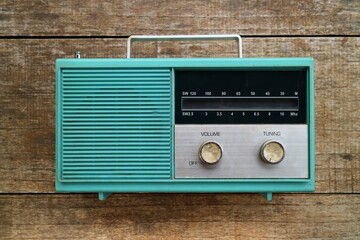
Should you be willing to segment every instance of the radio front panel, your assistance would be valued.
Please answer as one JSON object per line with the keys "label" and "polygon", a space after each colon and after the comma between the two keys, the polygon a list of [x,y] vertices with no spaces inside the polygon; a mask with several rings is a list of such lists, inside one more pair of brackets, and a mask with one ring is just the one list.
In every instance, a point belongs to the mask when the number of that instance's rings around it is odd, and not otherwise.
{"label": "radio front panel", "polygon": [[[306,117],[306,86],[307,74],[306,70],[263,69],[227,70],[215,69],[187,70],[175,69],[175,178],[261,178],[308,178],[308,156],[300,153],[307,153],[308,132]],[[272,164],[261,159],[261,146],[268,141],[275,141],[281,144],[285,160],[277,164]],[[200,148],[204,142],[215,142],[221,148],[221,159],[215,164],[209,164],[201,160]]]}
{"label": "radio front panel", "polygon": [[314,191],[314,125],[313,60],[309,58],[201,59],[57,59],[56,108],[56,191],[99,192],[103,198],[109,192],[260,192],[264,193],[294,191]]}

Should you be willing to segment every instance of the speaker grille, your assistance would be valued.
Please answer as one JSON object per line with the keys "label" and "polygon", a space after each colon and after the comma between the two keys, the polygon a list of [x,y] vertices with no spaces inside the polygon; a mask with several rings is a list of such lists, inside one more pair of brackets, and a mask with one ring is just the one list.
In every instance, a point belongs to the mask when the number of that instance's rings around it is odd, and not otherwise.
{"label": "speaker grille", "polygon": [[61,81],[61,133],[62,137],[61,146],[61,181],[118,181],[138,179],[169,179],[171,175],[171,160],[172,154],[171,149],[171,74],[170,69],[112,69],[102,68],[96,69],[71,68],[62,70]]}

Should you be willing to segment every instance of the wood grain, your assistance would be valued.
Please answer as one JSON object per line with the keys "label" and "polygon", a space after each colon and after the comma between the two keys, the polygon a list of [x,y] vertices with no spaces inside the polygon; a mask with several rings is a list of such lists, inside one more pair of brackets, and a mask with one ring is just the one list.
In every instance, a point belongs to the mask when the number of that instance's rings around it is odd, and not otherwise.
{"label": "wood grain", "polygon": [[312,0],[301,1],[293,0],[286,1],[280,0],[270,1],[264,0],[252,1],[216,0],[206,1],[196,0],[174,1],[163,0],[159,1],[152,0],[120,1],[83,1],[79,0],[53,1],[36,0],[31,2],[18,0],[2,0],[0,4],[0,36],[127,36],[137,34],[203,34],[236,33],[246,35],[360,35],[360,2],[355,0],[351,1],[331,0],[326,1]]}
{"label": "wood grain", "polygon": [[[54,1],[36,0],[32,1],[2,0],[0,4],[0,239],[215,239],[360,239],[360,44],[360,1],[354,0],[298,0],[249,1],[219,0],[203,1],[199,0],[169,1],[141,0],[127,1],[123,0],[85,1],[76,0]],[[54,185],[55,173],[55,58],[72,58],[74,50],[80,50],[84,58],[125,58],[126,36],[138,34],[215,34],[234,33],[244,35],[244,57],[294,57],[309,56],[315,58],[316,152],[316,193],[306,194],[274,194],[273,202],[267,202],[257,194],[115,194],[103,202],[97,201],[97,194],[56,194]],[[236,57],[235,42],[191,42],[181,41],[176,43],[135,43],[133,49],[134,57]]]}
{"label": "wood grain", "polygon": [[360,195],[328,194],[295,194],[289,195],[277,193],[272,202],[267,202],[256,194],[115,194],[103,203],[97,200],[95,194],[67,195],[60,194],[26,195],[10,195],[2,194],[0,198],[0,234],[3,238],[24,239],[119,239],[166,239],[195,238],[208,239],[212,238],[229,239],[360,239]]}
{"label": "wood grain", "polygon": [[[55,58],[72,57],[74,50],[80,50],[83,57],[125,57],[125,39],[28,39],[26,40],[0,40],[0,72],[4,73],[0,86],[0,192],[9,193],[54,192],[55,108]],[[359,162],[360,144],[359,98],[360,92],[360,70],[359,66],[360,46],[360,38],[336,37],[331,38],[244,38],[244,53],[245,57],[296,56],[312,56],[315,60],[316,136],[316,191],[324,193],[360,193],[360,166]],[[134,56],[155,56],[164,57],[177,56],[184,57],[213,55],[218,56],[237,56],[232,42],[197,43],[181,42],[177,44],[167,42],[160,44],[134,44]]]}

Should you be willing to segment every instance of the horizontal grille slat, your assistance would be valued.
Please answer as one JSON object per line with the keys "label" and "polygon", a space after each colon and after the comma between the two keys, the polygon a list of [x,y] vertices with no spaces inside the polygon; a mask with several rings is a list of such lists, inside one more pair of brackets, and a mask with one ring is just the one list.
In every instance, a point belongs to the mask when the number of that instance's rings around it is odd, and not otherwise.
{"label": "horizontal grille slat", "polygon": [[[169,76],[148,77],[123,77],[114,75],[112,76],[107,76],[99,77],[91,76],[93,77],[83,76],[72,77],[70,78],[68,77],[63,79],[63,86],[65,85],[78,84],[85,85],[83,86],[92,85],[105,86],[110,83],[117,85],[133,85],[150,84],[154,84],[155,85],[167,83],[168,81]],[[118,82],[119,78],[123,79],[120,83],[119,80]]]}
{"label": "horizontal grille slat", "polygon": [[[112,170],[119,171],[123,170],[126,171],[137,171],[139,168],[139,166],[128,166],[130,165],[122,166],[113,166],[115,165],[109,166],[102,166],[100,165],[83,167],[85,166],[76,166],[76,171],[72,171],[74,168],[74,166],[69,166],[63,165],[63,169],[65,173],[76,173],[80,172],[82,173],[86,172],[99,171],[114,171]],[[141,169],[143,170],[147,170],[149,169],[157,171],[168,170],[170,166],[163,166],[159,165],[153,166],[143,166],[142,164]]]}
{"label": "horizontal grille slat", "polygon": [[[167,86],[159,85],[161,86],[145,85],[141,85],[136,84],[132,85],[110,85],[102,86],[100,90],[112,90],[117,91],[118,89],[121,90],[132,89],[136,87],[140,87],[146,89],[156,89],[160,90],[167,89]],[[63,89],[65,90],[69,89],[70,90],[75,90],[77,89],[82,90],[86,90],[91,89],[89,90],[99,89],[99,86],[89,85],[85,85],[87,86],[64,86]]]}
{"label": "horizontal grille slat", "polygon": [[78,182],[87,181],[117,181],[143,179],[171,179],[171,120],[171,69],[131,69],[109,68],[70,68],[61,70],[61,133],[62,137],[61,174],[61,180]]}
{"label": "horizontal grille slat", "polygon": [[[116,110],[112,109],[106,110],[98,110],[94,109],[86,110],[79,110],[75,109],[77,110],[63,110],[63,113],[67,114],[71,113],[82,114],[96,114],[100,113],[105,114],[115,114],[120,113],[126,115],[127,114],[131,115],[139,113],[138,112],[138,110],[126,109],[128,110]],[[146,109],[142,109],[142,114],[146,114],[151,113],[154,111],[152,110]],[[167,114],[169,110],[165,109],[159,109],[158,108],[157,113],[163,113]]]}
{"label": "horizontal grille slat", "polygon": [[63,175],[63,180],[65,180],[73,182],[84,182],[83,178],[87,180],[85,181],[98,182],[105,182],[109,181],[113,182],[127,180],[132,181],[130,180],[139,179],[145,180],[152,179],[168,179],[168,176],[162,175],[164,174],[160,174],[152,173],[149,177],[148,175],[143,173],[139,174],[130,174],[128,173],[124,174],[120,174],[118,173],[110,175],[109,173],[103,174],[105,175],[99,175],[97,172],[96,174],[86,175],[73,175],[67,176],[69,175]]}
{"label": "horizontal grille slat", "polygon": [[[92,150],[85,150],[87,151],[81,150],[67,150],[66,152],[69,154],[73,153],[74,154],[90,153],[94,154],[103,153],[124,153],[133,154],[137,154],[139,150],[137,149],[125,150],[121,149],[117,150],[104,150],[104,149],[100,151],[95,150],[91,149]],[[145,149],[141,148],[142,153],[146,154],[147,153],[151,153],[155,151],[152,149]],[[159,151],[158,149],[157,153],[159,154],[163,153],[167,153],[167,151],[166,150],[162,151]]]}
{"label": "horizontal grille slat", "polygon": [[[134,106],[127,106],[123,105],[119,106],[117,105],[113,106],[109,106],[101,105],[103,106],[87,105],[84,105],[80,106],[66,106],[62,108],[66,110],[69,109],[80,109],[78,110],[87,109],[113,109],[115,112],[115,110],[134,109]],[[147,106],[141,105],[143,106],[137,106],[140,112],[141,111],[144,109],[153,109],[153,106]],[[170,110],[169,106],[161,105],[159,106],[157,106],[157,110],[163,109]]]}
{"label": "horizontal grille slat", "polygon": [[[138,160],[145,161],[150,157],[151,158],[166,158],[169,156],[165,154],[140,154],[142,155],[126,154],[123,153],[119,154],[102,154],[96,153],[98,154],[90,153],[88,154],[68,154],[63,156],[64,159],[68,159],[70,160],[73,158],[99,158],[97,157],[106,158],[115,158],[119,157],[121,158],[126,157],[127,159],[128,160],[133,158]],[[140,156],[144,159],[140,159],[139,157]]]}
{"label": "horizontal grille slat", "polygon": [[138,142],[145,143],[152,143],[157,142],[155,143],[160,143],[164,142],[165,143],[169,143],[170,139],[162,136],[155,137],[151,137],[135,138],[122,137],[124,138],[117,137],[113,138],[109,137],[98,137],[94,136],[94,137],[83,138],[69,137],[64,138],[63,141],[64,144],[77,142],[78,143],[95,143],[93,142],[100,143],[109,143],[114,144],[119,142],[136,143],[140,143]]}
{"label": "horizontal grille slat", "polygon": [[[118,146],[98,146],[95,142],[92,147],[91,145],[91,151],[97,150],[108,151],[115,149],[120,150],[124,149],[128,150],[132,150],[134,149],[138,150],[140,146],[142,150],[147,149],[163,149],[163,146],[159,145],[153,146],[146,146],[142,144],[136,144],[139,146],[134,146],[130,144],[125,145],[123,144],[118,144]],[[80,150],[78,151],[86,150],[86,152],[89,148],[88,146],[84,147],[85,146],[74,146],[68,147],[70,146],[64,146],[63,149],[71,151],[72,150]]]}
{"label": "horizontal grille slat", "polygon": [[[64,128],[65,134],[65,138],[67,133],[73,134],[76,133],[84,134],[83,133],[89,134],[100,133],[134,133],[141,134],[137,136],[140,137],[149,133],[157,133],[158,130],[154,129],[149,130],[143,129],[126,129],[128,130],[121,129],[111,130],[113,131],[107,130],[84,130],[86,129],[78,130],[68,130]],[[157,126],[159,125],[155,125],[153,126]],[[146,132],[146,133],[143,132],[147,131]]]}
{"label": "horizontal grille slat", "polygon": [[[109,93],[113,94],[118,93],[132,93],[136,94],[134,96],[141,94],[139,91],[132,89],[116,89],[116,91],[113,90],[115,89],[103,89],[97,88],[99,89],[93,88],[95,89],[88,89],[84,90],[84,89],[71,90],[67,90],[66,95],[72,94],[73,93],[80,94],[84,94],[84,93],[88,94],[91,93],[89,92],[98,94],[99,93]],[[154,94],[161,93],[166,93],[169,92],[165,89],[158,90],[154,89],[148,90],[150,89],[144,89],[140,91],[143,93],[150,93]]]}
{"label": "horizontal grille slat", "polygon": [[[123,97],[117,96],[119,97],[110,97],[112,98],[106,97],[93,97],[89,98],[79,97],[76,98],[72,97],[73,98],[66,97],[64,98],[64,102],[68,102],[69,101],[73,102],[96,101],[119,101],[146,101],[150,98],[149,97],[145,98],[141,97]],[[163,96],[165,97],[151,97],[152,101],[158,100],[163,101],[163,100],[167,100],[167,97]]]}
{"label": "horizontal grille slat", "polygon": [[[144,74],[156,72],[157,73],[168,73],[169,71],[168,69],[164,68],[160,69],[152,68],[143,69],[133,68],[121,69],[123,68],[98,68],[92,67],[91,69],[85,68],[69,68],[61,70],[65,73],[71,74],[83,74],[87,72],[96,73],[112,74],[115,73],[135,73],[141,75],[139,74],[146,73]],[[87,71],[82,71],[82,70],[86,70]]]}
{"label": "horizontal grille slat", "polygon": [[[154,159],[148,162],[144,161],[139,162],[129,161],[124,161],[120,159],[118,160],[114,159],[116,160],[105,160],[100,163],[97,163],[97,166],[119,166],[123,165],[125,166],[152,165],[150,166],[157,165],[161,165],[168,166],[166,161],[164,159],[163,161]],[[89,159],[82,159],[78,161],[71,162],[67,161],[64,161],[64,165],[62,166],[93,166],[93,165],[92,161],[95,159],[87,158]],[[85,161],[89,161],[90,162],[85,162]]]}
{"label": "horizontal grille slat", "polygon": [[[130,146],[139,147],[139,145],[143,146],[144,148],[145,149],[147,145],[158,145],[165,146],[170,145],[166,143],[168,142],[162,141],[157,141],[154,143],[155,141],[133,142],[135,141],[123,141],[119,140],[118,142],[117,140],[111,142],[111,146],[119,146],[120,144],[119,150],[121,146]],[[79,141],[77,142],[76,142],[67,138],[68,139],[64,139],[63,146],[65,147],[70,145],[71,143],[71,146],[81,146],[77,144],[83,143]],[[92,144],[89,142],[86,143],[86,145],[90,145],[94,146],[95,145],[100,147],[101,145],[101,148],[103,144],[107,146],[110,146],[108,141],[102,144],[100,140],[100,142],[97,142],[93,141]]]}
{"label": "horizontal grille slat", "polygon": [[[122,138],[139,138],[152,137],[156,137],[159,135],[155,134],[118,134],[97,134],[95,135],[91,133],[87,133],[89,134],[70,134],[66,136],[67,138],[82,137],[90,138],[97,137],[102,138],[100,137],[105,137]],[[65,138],[64,136],[63,138]]]}

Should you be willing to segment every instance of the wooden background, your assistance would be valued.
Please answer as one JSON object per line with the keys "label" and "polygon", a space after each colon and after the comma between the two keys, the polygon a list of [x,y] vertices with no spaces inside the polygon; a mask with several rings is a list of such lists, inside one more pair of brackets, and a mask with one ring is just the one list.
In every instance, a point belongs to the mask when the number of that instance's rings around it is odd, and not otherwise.
{"label": "wooden background", "polygon": [[[360,239],[360,17],[360,1],[356,0],[276,0],[237,1],[233,0],[137,1],[82,1],[78,0],[44,1],[1,0],[0,5],[0,238],[25,239],[78,239],[109,239],[113,238],[142,239],[196,238],[239,239]],[[75,50],[82,51],[82,57],[125,57],[126,37],[136,34],[216,34],[233,33],[244,35],[244,57],[273,57],[312,56],[315,60],[316,140],[316,192],[307,194],[275,194],[272,202],[267,202],[256,194],[116,194],[103,202],[97,201],[97,194],[57,194],[54,187],[55,135],[54,127],[55,59],[72,57]],[[196,43],[182,42],[135,45],[135,56],[235,56],[234,44],[229,42]]]}

